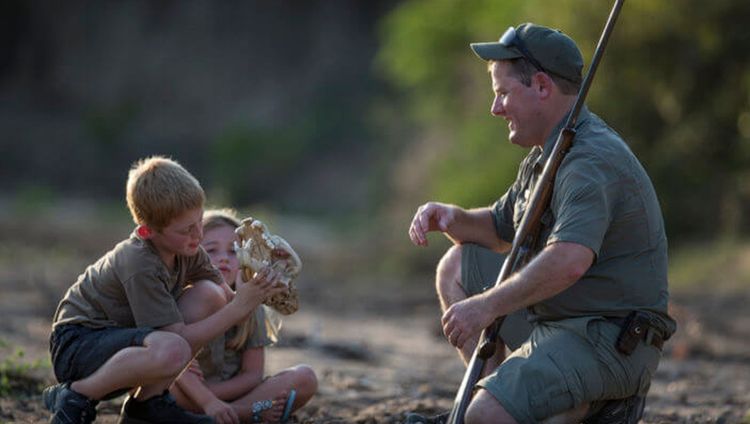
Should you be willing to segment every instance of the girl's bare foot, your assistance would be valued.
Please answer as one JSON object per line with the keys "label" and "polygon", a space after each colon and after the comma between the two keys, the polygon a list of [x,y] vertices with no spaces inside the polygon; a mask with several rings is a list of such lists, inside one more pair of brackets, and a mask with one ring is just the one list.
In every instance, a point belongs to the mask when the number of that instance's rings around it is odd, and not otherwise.
{"label": "girl's bare foot", "polygon": [[270,423],[278,423],[282,416],[288,397],[288,391],[283,391],[277,396],[272,400],[272,407],[261,414],[262,419],[263,417],[263,422]]}

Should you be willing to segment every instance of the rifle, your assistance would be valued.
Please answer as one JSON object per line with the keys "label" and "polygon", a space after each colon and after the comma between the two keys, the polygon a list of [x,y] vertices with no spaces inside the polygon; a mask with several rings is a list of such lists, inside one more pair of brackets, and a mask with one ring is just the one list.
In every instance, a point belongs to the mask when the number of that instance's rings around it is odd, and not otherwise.
{"label": "rifle", "polygon": [[[560,132],[553,148],[546,162],[541,175],[529,201],[529,206],[525,212],[514,238],[511,249],[502,266],[496,285],[500,284],[530,261],[536,250],[535,245],[539,234],[542,215],[548,207],[551,200],[554,183],[557,171],[572,143],[575,133],[575,125],[610,36],[624,0],[616,0],[611,11],[597,46],[587,74],[583,81],[575,103],[564,127]],[[495,353],[499,332],[505,317],[503,316],[496,319],[494,323],[482,331],[477,347],[474,351],[461,384],[455,398],[453,407],[448,419],[447,424],[463,424],[466,410],[470,402],[474,387],[480,377],[486,361]]]}

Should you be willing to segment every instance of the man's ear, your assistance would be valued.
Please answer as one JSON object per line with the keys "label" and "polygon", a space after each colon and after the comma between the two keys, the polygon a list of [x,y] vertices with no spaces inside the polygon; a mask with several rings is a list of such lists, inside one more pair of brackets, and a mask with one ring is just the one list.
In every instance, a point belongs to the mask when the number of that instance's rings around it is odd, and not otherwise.
{"label": "man's ear", "polygon": [[152,232],[151,228],[145,225],[139,225],[136,229],[136,233],[140,238],[145,240],[150,238],[152,234]]}
{"label": "man's ear", "polygon": [[551,95],[554,88],[554,82],[551,77],[547,74],[543,72],[538,72],[532,77],[536,86],[540,99],[547,99]]}

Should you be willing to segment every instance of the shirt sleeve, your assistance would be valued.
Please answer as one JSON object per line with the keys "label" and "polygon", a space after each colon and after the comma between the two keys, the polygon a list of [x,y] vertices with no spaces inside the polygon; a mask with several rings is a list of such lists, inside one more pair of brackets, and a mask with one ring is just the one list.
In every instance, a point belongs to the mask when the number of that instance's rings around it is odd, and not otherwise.
{"label": "shirt sleeve", "polygon": [[502,241],[512,242],[515,236],[515,231],[513,221],[514,211],[513,211],[516,193],[514,190],[515,183],[500,199],[496,201],[492,208],[492,216],[496,232]]}
{"label": "shirt sleeve", "polygon": [[136,273],[127,280],[123,284],[133,316],[136,327],[148,327],[157,328],[184,321],[176,302],[170,293],[166,282],[153,275],[142,273]]}
{"label": "shirt sleeve", "polygon": [[616,198],[617,183],[612,174],[611,168],[603,161],[591,155],[566,158],[567,166],[561,167],[555,186],[552,202],[552,206],[555,217],[555,222],[547,242],[549,244],[557,241],[572,242],[588,247],[598,256],[605,235],[612,220],[613,204]]}
{"label": "shirt sleeve", "polygon": [[252,333],[246,343],[246,348],[253,348],[270,346],[276,342],[275,335],[275,330],[273,322],[273,317],[268,315],[269,311],[262,305],[256,309],[254,322],[255,326]]}

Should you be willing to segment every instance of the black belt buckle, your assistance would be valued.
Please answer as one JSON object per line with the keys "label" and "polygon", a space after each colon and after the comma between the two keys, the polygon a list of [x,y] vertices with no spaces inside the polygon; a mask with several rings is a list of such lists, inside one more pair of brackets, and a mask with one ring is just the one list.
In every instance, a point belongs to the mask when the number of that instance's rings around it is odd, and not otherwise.
{"label": "black belt buckle", "polygon": [[647,319],[644,319],[638,312],[634,311],[627,316],[622,326],[616,343],[616,347],[618,351],[627,356],[631,355],[637,346],[639,342],[645,338],[646,332],[649,328]]}

